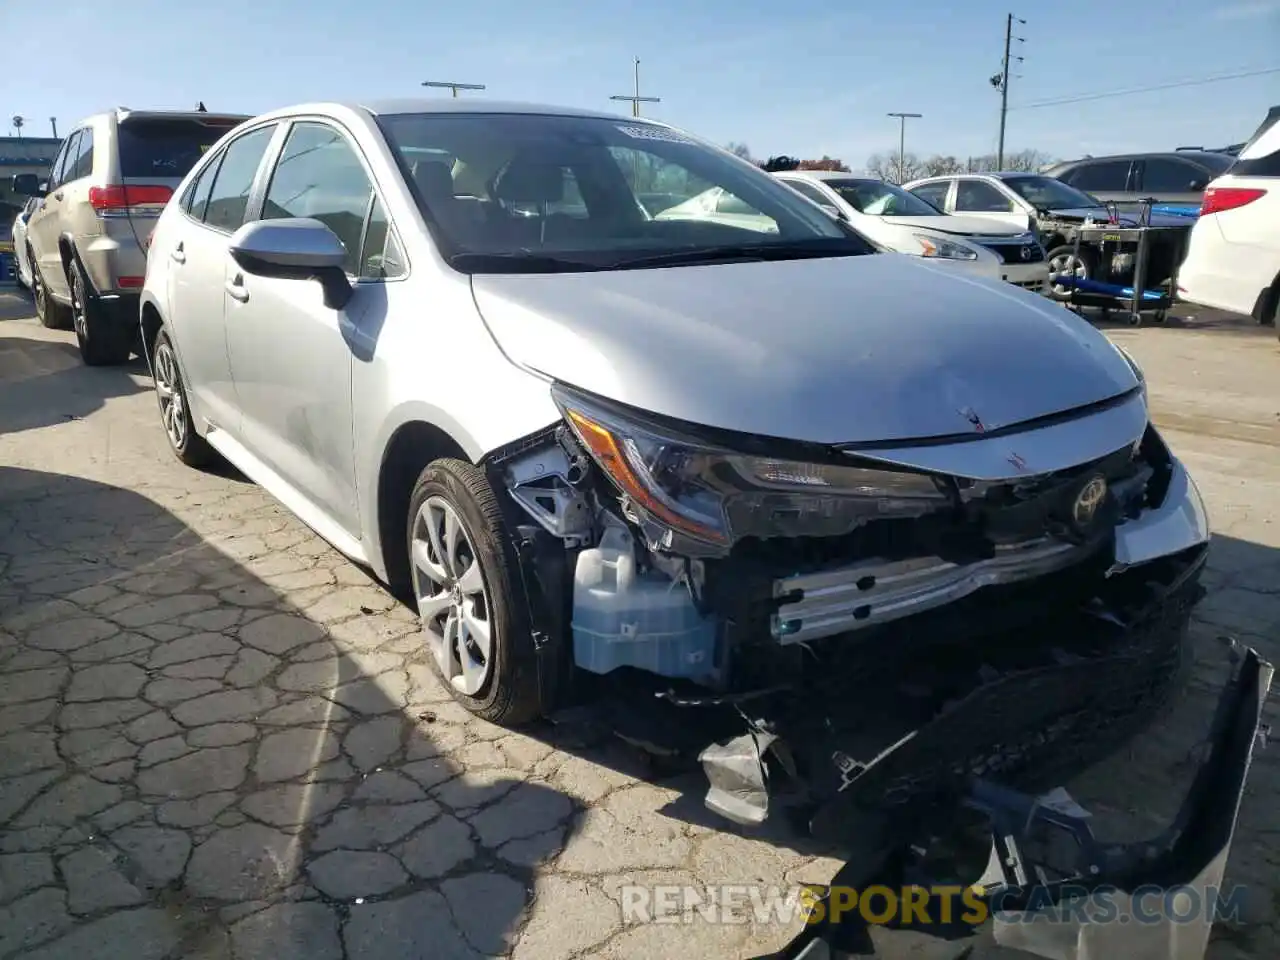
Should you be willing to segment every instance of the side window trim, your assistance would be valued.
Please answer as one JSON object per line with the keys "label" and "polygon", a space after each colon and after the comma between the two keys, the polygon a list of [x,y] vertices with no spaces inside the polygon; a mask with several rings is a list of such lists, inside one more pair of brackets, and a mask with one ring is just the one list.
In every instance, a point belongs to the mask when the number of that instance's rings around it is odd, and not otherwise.
{"label": "side window trim", "polygon": [[[375,204],[380,204],[388,224],[388,237],[395,235],[397,248],[403,259],[403,272],[395,278],[366,278],[354,277],[356,281],[372,283],[403,280],[409,276],[412,266],[404,245],[400,240],[396,224],[370,163],[358,141],[344,124],[331,117],[312,114],[296,114],[277,122],[280,128],[266,154],[267,163],[259,170],[259,179],[255,183],[246,215],[246,223],[260,218],[271,181],[290,134],[296,125],[308,123],[330,127],[342,137],[361,165],[370,184],[372,194],[361,229],[360,254],[362,256],[371,214]],[[402,177],[398,161],[393,168]]]}
{"label": "side window trim", "polygon": [[[72,174],[72,179],[79,179],[90,176],[92,172],[92,164],[94,149],[94,130],[91,125],[80,129],[80,137],[76,152]],[[89,162],[89,168],[82,171],[81,167],[87,155]]]}

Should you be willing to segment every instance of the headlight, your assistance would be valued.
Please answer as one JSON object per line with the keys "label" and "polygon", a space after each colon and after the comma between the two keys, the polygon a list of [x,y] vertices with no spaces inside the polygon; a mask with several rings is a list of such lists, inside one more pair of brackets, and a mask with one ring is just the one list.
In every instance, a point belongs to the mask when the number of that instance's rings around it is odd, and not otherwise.
{"label": "headlight", "polygon": [[677,430],[636,417],[557,385],[552,395],[575,435],[626,500],[660,524],[688,538],[723,549],[740,537],[839,535],[869,520],[897,515],[917,515],[951,503],[945,483],[929,475],[836,463],[814,463],[749,454],[708,443]]}
{"label": "headlight", "polygon": [[947,259],[966,260],[972,261],[978,259],[978,253],[974,249],[959,243],[926,235],[915,234],[914,238],[921,248],[921,256]]}

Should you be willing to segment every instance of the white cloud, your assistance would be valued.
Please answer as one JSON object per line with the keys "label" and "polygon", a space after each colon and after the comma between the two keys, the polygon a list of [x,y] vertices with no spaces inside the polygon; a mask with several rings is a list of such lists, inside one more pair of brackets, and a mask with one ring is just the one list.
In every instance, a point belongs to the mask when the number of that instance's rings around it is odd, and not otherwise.
{"label": "white cloud", "polygon": [[1246,1],[1227,5],[1219,8],[1214,12],[1214,19],[1221,21],[1236,21],[1260,19],[1280,14],[1280,0],[1244,0]]}

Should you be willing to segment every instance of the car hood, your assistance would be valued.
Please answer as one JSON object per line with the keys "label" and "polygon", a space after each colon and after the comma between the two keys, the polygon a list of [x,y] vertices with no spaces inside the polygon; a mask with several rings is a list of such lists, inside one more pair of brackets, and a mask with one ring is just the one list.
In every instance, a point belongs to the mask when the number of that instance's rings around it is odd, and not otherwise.
{"label": "car hood", "polygon": [[989,219],[942,214],[935,216],[879,216],[879,220],[890,226],[900,226],[912,229],[921,229],[946,234],[964,235],[1007,236],[1013,237],[1026,232],[1026,228]]}
{"label": "car hood", "polygon": [[503,351],[513,362],[580,389],[660,415],[716,428],[821,443],[893,441],[948,436],[974,431],[973,414],[988,431],[1105,400],[1135,388],[1138,380],[1123,356],[1089,323],[1062,307],[998,281],[964,276],[905,255],[884,255],[543,275],[474,275],[473,288],[478,310]]}

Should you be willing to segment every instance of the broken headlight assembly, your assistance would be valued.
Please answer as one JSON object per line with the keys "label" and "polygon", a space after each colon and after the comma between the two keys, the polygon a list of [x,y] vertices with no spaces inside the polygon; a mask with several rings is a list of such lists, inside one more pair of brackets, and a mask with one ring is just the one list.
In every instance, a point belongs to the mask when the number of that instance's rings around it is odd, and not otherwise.
{"label": "broken headlight assembly", "polygon": [[723,554],[740,538],[831,536],[844,534],[871,520],[897,516],[917,516],[953,503],[949,480],[928,474],[889,469],[856,461],[834,450],[817,450],[809,460],[794,457],[798,444],[774,440],[778,446],[793,448],[776,456],[758,449],[770,443],[759,438],[741,438],[741,442],[705,439],[696,428],[676,426],[557,385],[552,396],[579,442],[622,495],[623,509],[657,548],[695,555]]}

